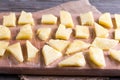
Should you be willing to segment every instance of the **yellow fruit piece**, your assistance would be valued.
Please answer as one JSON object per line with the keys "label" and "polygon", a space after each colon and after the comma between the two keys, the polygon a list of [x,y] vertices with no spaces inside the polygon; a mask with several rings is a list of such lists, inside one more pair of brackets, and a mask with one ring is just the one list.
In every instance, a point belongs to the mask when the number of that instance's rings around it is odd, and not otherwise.
{"label": "yellow fruit piece", "polygon": [[81,25],[85,25],[92,26],[94,25],[94,20],[93,13],[92,12],[89,12],[81,14],[80,13]]}
{"label": "yellow fruit piece", "polygon": [[61,52],[66,49],[70,42],[69,41],[61,40],[55,39],[57,40],[52,39],[50,40],[48,40],[50,41],[46,43],[48,44],[55,49]]}
{"label": "yellow fruit piece", "polygon": [[32,39],[33,34],[32,30],[31,25],[27,24],[28,25],[24,25],[24,26],[20,28],[20,32],[18,33],[16,38],[17,40],[21,40]]}
{"label": "yellow fruit piece", "polygon": [[108,28],[112,28],[113,26],[111,18],[110,13],[106,13],[102,14],[99,18],[99,25],[100,23],[103,27]]}
{"label": "yellow fruit piece", "polygon": [[11,38],[11,34],[10,29],[4,26],[0,25],[0,39],[10,39]]}
{"label": "yellow fruit piece", "polygon": [[0,56],[3,56],[5,52],[7,47],[8,47],[9,43],[10,42],[4,41],[0,41]]}
{"label": "yellow fruit piece", "polygon": [[42,53],[44,57],[45,65],[48,65],[56,60],[61,57],[62,57],[62,53],[47,45],[44,45],[43,50],[42,48]]}
{"label": "yellow fruit piece", "polygon": [[80,53],[77,53],[70,57],[62,61],[58,64],[60,67],[68,67],[77,66],[75,67],[79,66],[77,67],[81,66],[81,67],[86,65],[86,62],[84,56],[82,52],[78,52]]}
{"label": "yellow fruit piece", "polygon": [[100,25],[96,23],[95,24],[95,29],[96,37],[105,38],[109,36],[109,31]]}
{"label": "yellow fruit piece", "polygon": [[116,14],[114,15],[115,19],[116,27],[119,28],[120,28],[120,14]]}
{"label": "yellow fruit piece", "polygon": [[19,62],[23,62],[24,58],[23,60],[23,56],[21,46],[19,42],[16,43],[11,45],[7,47],[7,49]]}
{"label": "yellow fruit piece", "polygon": [[61,24],[65,25],[67,28],[71,28],[74,27],[74,26],[71,14],[67,11],[62,10],[61,12],[60,10],[60,20]]}
{"label": "yellow fruit piece", "polygon": [[68,40],[72,32],[72,29],[70,28],[65,28],[65,26],[61,24],[60,24],[57,31],[55,36],[57,39],[61,39]]}
{"label": "yellow fruit piece", "polygon": [[96,37],[92,43],[91,47],[92,46],[97,47],[101,49],[106,50],[110,49],[114,47],[118,44],[119,41],[117,40],[104,38],[100,38]]}
{"label": "yellow fruit piece", "polygon": [[37,54],[39,50],[35,47],[27,40],[26,42],[27,54],[27,59],[28,61],[32,61],[32,59],[36,57],[36,53]]}
{"label": "yellow fruit piece", "polygon": [[68,47],[66,53],[67,54],[73,54],[73,53],[81,51],[88,48],[90,45],[89,43],[86,43],[80,40],[74,40]]}
{"label": "yellow fruit piece", "polygon": [[120,50],[118,50],[110,49],[109,52],[110,52],[110,56],[114,59],[120,62]]}
{"label": "yellow fruit piece", "polygon": [[3,16],[3,25],[9,27],[17,26],[16,25],[16,18],[15,13],[11,13],[7,16]]}
{"label": "yellow fruit piece", "polygon": [[89,28],[85,26],[76,25],[75,32],[75,37],[78,38],[85,38],[85,39],[89,38]]}
{"label": "yellow fruit piece", "polygon": [[92,62],[93,63],[98,67],[100,67],[101,68],[106,66],[104,55],[103,50],[99,48],[95,47],[90,47],[89,51],[89,55],[90,59]]}
{"label": "yellow fruit piece", "polygon": [[52,29],[50,28],[39,28],[37,31],[38,38],[42,40],[47,40],[50,36]]}
{"label": "yellow fruit piece", "polygon": [[119,40],[120,40],[120,29],[116,29],[114,35],[114,39]]}
{"label": "yellow fruit piece", "polygon": [[34,24],[34,20],[32,16],[32,13],[28,12],[22,11],[18,20],[18,24],[22,25],[27,24],[35,25]]}
{"label": "yellow fruit piece", "polygon": [[41,23],[46,24],[56,24],[57,22],[57,17],[51,14],[44,14],[46,15],[42,15]]}

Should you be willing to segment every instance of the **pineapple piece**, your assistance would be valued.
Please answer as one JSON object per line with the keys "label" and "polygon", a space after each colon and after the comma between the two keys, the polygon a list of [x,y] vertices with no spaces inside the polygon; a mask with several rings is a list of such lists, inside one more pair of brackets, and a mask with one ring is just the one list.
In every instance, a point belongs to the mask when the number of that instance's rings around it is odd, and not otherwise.
{"label": "pineapple piece", "polygon": [[42,53],[44,57],[45,63],[45,65],[48,65],[56,60],[61,57],[62,57],[62,53],[58,51],[47,45],[44,45],[43,50],[42,48]]}
{"label": "pineapple piece", "polygon": [[90,59],[92,62],[93,63],[97,66],[101,68],[106,66],[104,55],[103,50],[99,48],[95,47],[90,47],[89,51],[89,55]]}
{"label": "pineapple piece", "polygon": [[65,25],[67,28],[71,28],[74,27],[74,26],[71,14],[67,11],[62,11],[64,10],[60,11],[60,20],[61,24]]}
{"label": "pineapple piece", "polygon": [[27,24],[28,25],[23,25],[25,26],[21,27],[20,31],[17,35],[16,39],[19,40],[20,40],[32,39],[33,34],[32,30],[31,25]]}
{"label": "pineapple piece", "polygon": [[61,52],[66,48],[68,47],[66,46],[68,46],[70,42],[69,41],[61,40],[55,39],[57,40],[51,39],[52,40],[48,40],[50,41],[46,43],[48,44],[55,49]]}
{"label": "pineapple piece", "polygon": [[39,28],[37,31],[38,38],[42,40],[47,40],[50,36],[52,29],[50,28]]}
{"label": "pineapple piece", "polygon": [[20,42],[18,42],[16,43],[11,45],[7,47],[7,49],[19,62],[23,62],[24,59],[23,58],[22,50],[21,47]]}
{"label": "pineapple piece", "polygon": [[114,35],[114,39],[119,40],[120,40],[120,29],[116,29]]}
{"label": "pineapple piece", "polygon": [[76,25],[75,32],[75,37],[78,38],[85,38],[85,39],[89,38],[90,34],[89,36],[89,28],[85,26]]}
{"label": "pineapple piece", "polygon": [[95,30],[96,36],[101,38],[105,38],[109,36],[109,31],[100,25],[96,23],[95,24]]}
{"label": "pineapple piece", "polygon": [[81,24],[81,25],[85,25],[92,26],[94,25],[94,20],[93,13],[91,12],[86,12],[88,13],[80,14]]}
{"label": "pineapple piece", "polygon": [[120,14],[116,14],[114,15],[115,19],[116,27],[119,28],[120,28]]}
{"label": "pineapple piece", "polygon": [[120,50],[118,50],[110,49],[110,57],[111,57],[119,62],[120,62]]}
{"label": "pineapple piece", "polygon": [[39,50],[35,47],[27,40],[26,42],[27,54],[27,59],[28,61],[32,61],[33,57],[34,59]]}
{"label": "pineapple piece", "polygon": [[77,67],[81,66],[81,67],[86,65],[86,62],[84,56],[82,52],[78,52],[80,53],[77,53],[70,57],[62,61],[58,64],[60,67],[68,67],[66,66],[70,67],[75,66],[79,66]]}
{"label": "pineapple piece", "polygon": [[15,13],[11,13],[7,16],[3,16],[3,25],[9,27],[17,26],[16,25],[16,18]]}
{"label": "pineapple piece", "polygon": [[72,29],[70,28],[65,28],[65,26],[61,24],[60,24],[55,36],[57,39],[61,39],[68,40],[72,32]]}
{"label": "pineapple piece", "polygon": [[46,24],[56,24],[57,22],[57,17],[51,14],[45,14],[47,15],[42,15],[41,23]]}
{"label": "pineapple piece", "polygon": [[0,41],[0,56],[3,56],[5,52],[7,47],[8,47],[9,43],[10,42],[4,41]]}
{"label": "pineapple piece", "polygon": [[11,38],[11,34],[10,29],[4,26],[0,25],[0,39],[10,39]]}
{"label": "pineapple piece", "polygon": [[117,45],[119,41],[117,40],[112,39],[102,38],[96,37],[92,43],[91,47],[92,46],[97,47],[101,49],[107,50],[112,48],[116,46]]}
{"label": "pineapple piece", "polygon": [[34,20],[32,16],[32,13],[28,12],[22,11],[18,20],[18,24],[22,25],[27,24],[35,25],[34,24]]}
{"label": "pineapple piece", "polygon": [[113,26],[111,18],[110,13],[106,13],[102,14],[99,18],[99,24],[103,25],[105,28],[112,28]]}
{"label": "pineapple piece", "polygon": [[73,53],[81,51],[88,48],[90,45],[89,43],[86,43],[80,40],[74,40],[68,47],[66,53],[67,54],[73,54]]}

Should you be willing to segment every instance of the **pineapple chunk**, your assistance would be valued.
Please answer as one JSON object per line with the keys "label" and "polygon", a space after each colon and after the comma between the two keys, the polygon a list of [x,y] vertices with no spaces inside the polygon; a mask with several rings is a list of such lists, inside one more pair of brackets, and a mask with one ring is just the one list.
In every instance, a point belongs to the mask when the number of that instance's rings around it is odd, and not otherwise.
{"label": "pineapple chunk", "polygon": [[116,29],[114,35],[114,39],[119,40],[120,40],[120,29]]}
{"label": "pineapple chunk", "polygon": [[120,28],[120,14],[116,14],[114,15],[115,19],[116,27],[119,28]]}
{"label": "pineapple chunk", "polygon": [[61,24],[60,24],[55,36],[57,39],[61,39],[68,40],[72,32],[72,29],[70,28],[65,28],[65,26]]}
{"label": "pineapple chunk", "polygon": [[52,39],[50,40],[49,40],[48,44],[52,47],[61,52],[66,48],[68,47],[66,46],[68,46],[70,42],[69,41],[61,40],[56,39],[58,40],[56,40]]}
{"label": "pineapple chunk", "polygon": [[89,51],[89,55],[90,59],[92,62],[93,63],[97,66],[101,68],[106,66],[105,59],[104,58],[104,54],[102,49],[95,47],[90,47]]}
{"label": "pineapple chunk", "polygon": [[86,62],[84,56],[82,52],[78,52],[80,53],[77,53],[70,57],[62,61],[58,64],[61,68],[62,67],[66,66],[64,67],[69,66],[67,67],[71,66],[69,67],[76,66],[85,66],[86,64]]}
{"label": "pineapple chunk", "polygon": [[27,54],[27,60],[30,61],[34,58],[35,58],[35,57],[39,50],[35,47],[27,40],[26,42]]}
{"label": "pineapple chunk", "polygon": [[21,27],[20,31],[17,35],[16,39],[19,40],[19,39],[22,40],[28,39],[32,39],[33,34],[32,30],[31,25],[27,24],[28,25],[23,25],[25,26]]}
{"label": "pineapple chunk", "polygon": [[0,56],[3,56],[5,52],[7,47],[8,47],[9,43],[10,42],[4,41],[0,41]]}
{"label": "pineapple chunk", "polygon": [[34,24],[34,20],[32,16],[32,13],[28,12],[22,11],[18,20],[18,24],[22,25],[27,24],[35,25]]}
{"label": "pineapple chunk", "polygon": [[0,25],[0,39],[10,39],[11,38],[11,34],[10,29],[4,26]]}
{"label": "pineapple chunk", "polygon": [[7,49],[19,62],[23,62],[24,58],[23,60],[23,56],[21,46],[19,42],[16,43],[11,45],[7,47]]}
{"label": "pineapple chunk", "polygon": [[95,24],[95,32],[97,37],[105,38],[109,36],[109,34],[108,30],[103,27],[100,25],[96,23]]}
{"label": "pineapple chunk", "polygon": [[51,14],[45,14],[47,15],[42,15],[42,18],[41,23],[46,24],[56,24],[57,22],[57,17]]}
{"label": "pineapple chunk", "polygon": [[111,18],[110,13],[106,13],[102,14],[99,18],[99,24],[103,25],[105,28],[112,28],[113,26]]}
{"label": "pineapple chunk", "polygon": [[90,45],[89,43],[86,43],[80,40],[74,40],[68,47],[66,53],[67,54],[71,54],[76,52],[81,51],[88,48]]}
{"label": "pineapple chunk", "polygon": [[94,20],[93,13],[91,12],[87,12],[89,13],[80,14],[81,24],[81,25],[85,25],[92,26],[94,25]]}
{"label": "pineapple chunk", "polygon": [[45,65],[48,65],[59,58],[62,57],[62,53],[61,53],[58,51],[47,45],[44,45],[43,50],[42,48],[42,53],[44,57],[45,63]]}
{"label": "pineapple chunk", "polygon": [[100,38],[96,37],[92,43],[91,47],[92,46],[96,47],[106,50],[110,49],[114,47],[118,44],[119,41],[117,40],[104,38]]}
{"label": "pineapple chunk", "polygon": [[110,49],[110,56],[114,59],[120,62],[120,50],[118,50]]}
{"label": "pineapple chunk", "polygon": [[60,11],[60,20],[61,24],[65,25],[67,28],[72,28],[74,26],[73,21],[71,15],[68,11],[62,11],[64,10]]}
{"label": "pineapple chunk", "polygon": [[52,28],[39,28],[37,31],[38,38],[42,40],[47,40],[48,39],[50,35],[52,30],[50,29]]}
{"label": "pineapple chunk", "polygon": [[16,25],[16,18],[15,13],[11,13],[7,16],[3,16],[3,25],[9,27],[17,26]]}
{"label": "pineapple chunk", "polygon": [[75,37],[78,38],[85,38],[85,39],[89,38],[89,28],[85,26],[76,25],[75,32]]}

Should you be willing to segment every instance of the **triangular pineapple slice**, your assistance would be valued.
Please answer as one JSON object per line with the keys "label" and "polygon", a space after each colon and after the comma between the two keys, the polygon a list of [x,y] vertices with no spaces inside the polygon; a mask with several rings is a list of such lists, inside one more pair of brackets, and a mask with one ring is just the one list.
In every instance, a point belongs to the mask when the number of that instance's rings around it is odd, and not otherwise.
{"label": "triangular pineapple slice", "polygon": [[16,18],[15,13],[11,13],[7,16],[3,16],[3,25],[9,27],[16,26]]}
{"label": "triangular pineapple slice", "polygon": [[47,42],[50,46],[61,52],[68,46],[70,42],[69,41],[61,40],[55,39],[57,40],[52,39],[50,40],[48,41],[50,42]]}
{"label": "triangular pineapple slice", "polygon": [[71,66],[69,67],[76,66],[85,66],[86,64],[86,62],[84,56],[82,52],[78,52],[80,53],[77,53],[70,57],[62,61],[58,64],[60,67],[69,66],[67,67]]}
{"label": "triangular pineapple slice", "polygon": [[19,42],[16,43],[11,45],[7,47],[7,49],[19,62],[23,62],[24,58],[23,60],[23,56],[21,46]]}
{"label": "triangular pineapple slice", "polygon": [[115,18],[116,28],[120,28],[120,14],[115,14],[114,16]]}
{"label": "triangular pineapple slice", "polygon": [[114,59],[120,62],[120,50],[118,50],[110,49],[110,56]]}
{"label": "triangular pineapple slice", "polygon": [[35,25],[34,24],[34,20],[32,16],[32,13],[28,12],[22,11],[18,20],[18,24],[22,25],[27,24]]}
{"label": "triangular pineapple slice", "polygon": [[9,43],[10,42],[4,41],[0,41],[0,56],[3,56],[5,52],[7,47],[8,47]]}
{"label": "triangular pineapple slice", "polygon": [[119,28],[115,30],[114,35],[114,39],[119,40],[120,40],[120,28]]}
{"label": "triangular pineapple slice", "polygon": [[65,28],[65,26],[61,24],[60,24],[57,31],[55,36],[57,39],[61,39],[68,40],[72,32],[72,29],[70,28]]}
{"label": "triangular pineapple slice", "polygon": [[44,45],[43,50],[42,48],[42,53],[44,57],[45,63],[45,65],[48,65],[56,60],[61,57],[62,57],[62,53],[58,51],[47,45]]}
{"label": "triangular pineapple slice", "polygon": [[95,24],[95,32],[97,37],[105,38],[108,37],[109,34],[107,29],[106,29],[100,25],[96,23]]}
{"label": "triangular pineapple slice", "polygon": [[97,66],[101,68],[106,66],[104,55],[103,50],[99,48],[95,47],[90,47],[89,50],[89,55],[90,59],[92,62],[93,63]]}
{"label": "triangular pineapple slice", "polygon": [[39,28],[37,31],[38,38],[42,40],[47,40],[50,36],[52,29],[50,28]]}
{"label": "triangular pineapple slice", "polygon": [[57,17],[51,14],[44,14],[46,15],[42,15],[41,23],[46,24],[56,24],[57,22]]}
{"label": "triangular pineapple slice", "polygon": [[96,47],[106,50],[110,49],[114,47],[118,44],[119,41],[117,40],[112,39],[102,38],[96,37],[92,43],[91,47],[92,46]]}
{"label": "triangular pineapple slice", "polygon": [[66,54],[71,54],[82,50],[86,49],[91,45],[88,43],[86,43],[80,40],[74,40],[69,46],[67,49]]}
{"label": "triangular pineapple slice", "polygon": [[10,39],[11,38],[11,34],[10,29],[4,26],[0,25],[0,39]]}
{"label": "triangular pineapple slice", "polygon": [[85,26],[76,25],[75,32],[75,37],[78,38],[85,38],[85,39],[89,38],[89,28]]}
{"label": "triangular pineapple slice", "polygon": [[80,13],[81,25],[85,25],[92,26],[94,23],[94,18],[92,12],[90,12],[81,14]]}
{"label": "triangular pineapple slice", "polygon": [[31,25],[27,24],[28,25],[24,25],[24,26],[20,28],[20,31],[17,35],[16,39],[20,40],[31,39],[32,39],[33,34],[32,30]]}
{"label": "triangular pineapple slice", "polygon": [[114,27],[113,26],[111,18],[110,13],[106,13],[102,14],[99,18],[99,24],[103,25],[103,27],[110,28]]}
{"label": "triangular pineapple slice", "polygon": [[67,11],[62,10],[61,12],[60,10],[60,20],[61,24],[65,25],[66,27],[70,28],[74,27],[74,26],[71,14]]}
{"label": "triangular pineapple slice", "polygon": [[27,40],[26,42],[27,54],[27,60],[30,61],[34,58],[35,58],[35,57],[39,50],[35,47]]}

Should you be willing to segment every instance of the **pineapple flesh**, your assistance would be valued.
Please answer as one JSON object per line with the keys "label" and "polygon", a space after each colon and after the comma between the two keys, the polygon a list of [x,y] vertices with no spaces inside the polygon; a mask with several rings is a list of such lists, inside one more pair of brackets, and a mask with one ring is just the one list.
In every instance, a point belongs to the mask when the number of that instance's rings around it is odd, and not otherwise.
{"label": "pineapple flesh", "polygon": [[115,40],[119,40],[120,42],[120,28],[119,28],[115,30],[114,37]]}
{"label": "pineapple flesh", "polygon": [[120,28],[120,14],[115,14],[114,16],[115,18],[116,28]]}
{"label": "pineapple flesh", "polygon": [[70,28],[65,28],[65,26],[61,24],[60,24],[55,35],[55,36],[57,39],[61,39],[68,40],[69,39],[72,32],[72,29]]}

